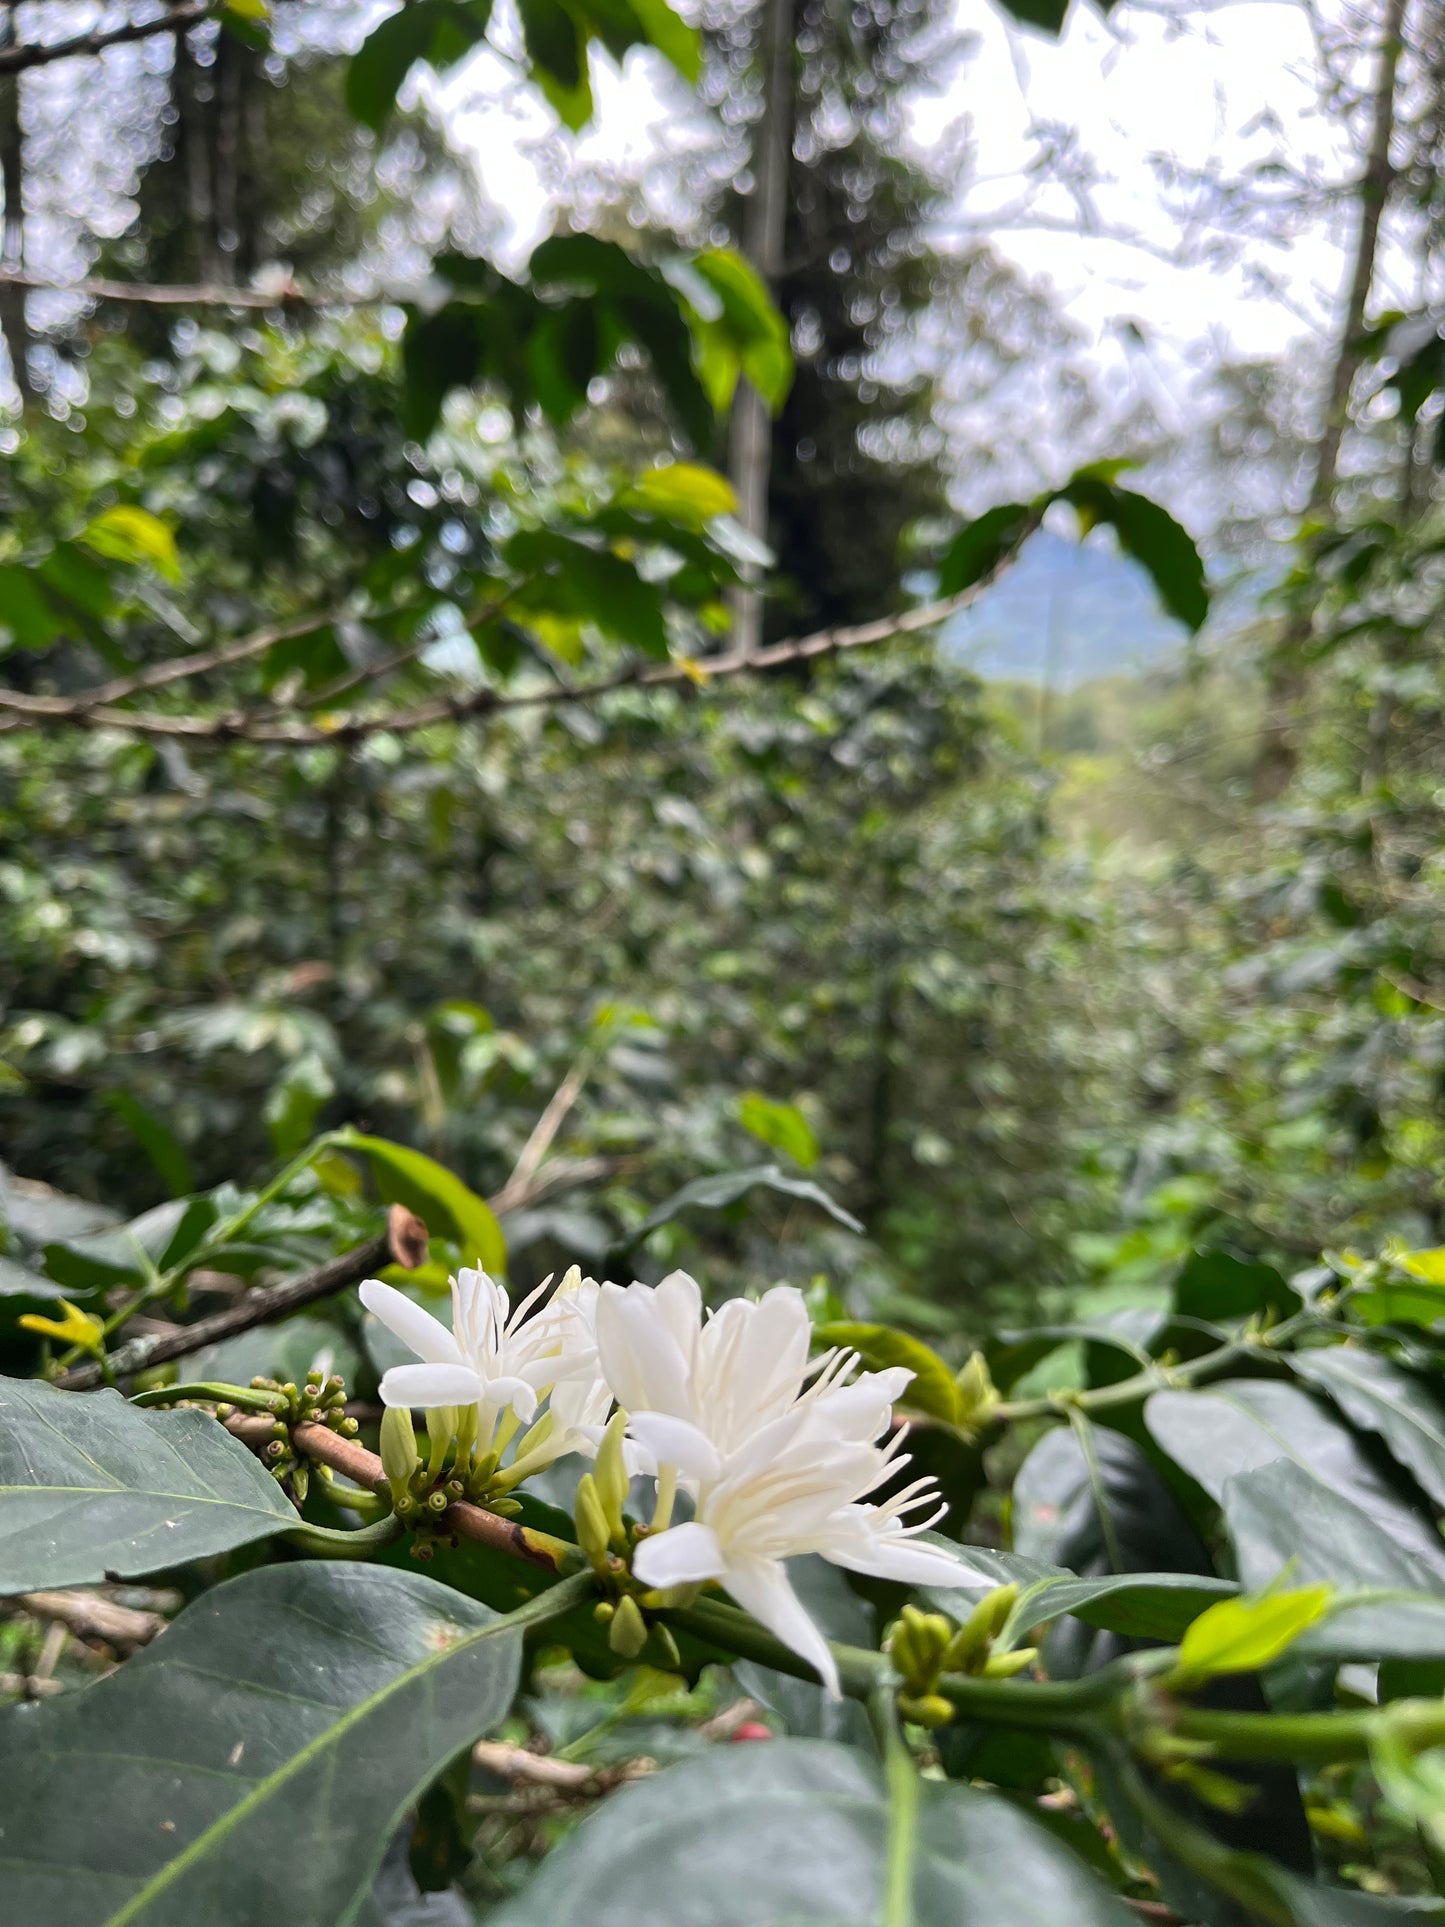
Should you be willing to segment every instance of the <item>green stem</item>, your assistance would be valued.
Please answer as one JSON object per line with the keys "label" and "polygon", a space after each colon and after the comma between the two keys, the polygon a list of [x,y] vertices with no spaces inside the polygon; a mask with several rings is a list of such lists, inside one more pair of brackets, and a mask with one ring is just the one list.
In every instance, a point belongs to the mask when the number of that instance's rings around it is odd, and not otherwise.
{"label": "green stem", "polygon": [[1259,1336],[1231,1341],[1200,1358],[1169,1367],[1154,1365],[1112,1385],[1002,1403],[990,1414],[992,1423],[1010,1423],[1039,1417],[1064,1415],[1074,1408],[1086,1413],[1133,1403],[1152,1392],[1194,1386],[1227,1372],[1243,1359],[1282,1349],[1305,1325],[1318,1323],[1318,1314],[1307,1308]]}
{"label": "green stem", "polygon": [[883,1927],[914,1927],[914,1877],[917,1854],[919,1778],[900,1725],[892,1686],[878,1685],[868,1697],[869,1716],[883,1758],[889,1802],[889,1823]]}
{"label": "green stem", "polygon": [[[1323,1763],[1367,1758],[1375,1736],[1384,1729],[1385,1710],[1354,1713],[1276,1714],[1229,1713],[1180,1708],[1167,1728],[1177,1738],[1209,1748],[1210,1757],[1241,1762]],[[1423,1699],[1392,1702],[1388,1709],[1389,1728],[1415,1750],[1445,1745],[1445,1702]]]}
{"label": "green stem", "polygon": [[238,1409],[261,1414],[284,1414],[289,1404],[285,1395],[215,1382],[168,1385],[134,1394],[128,1402],[139,1407],[160,1407],[186,1399],[233,1405]]}
{"label": "green stem", "polygon": [[1185,1819],[1151,1790],[1137,1766],[1126,1756],[1116,1756],[1114,1763],[1128,1799],[1153,1834],[1178,1862],[1270,1927],[1295,1927],[1299,1916],[1277,1884],[1279,1871],[1264,1856],[1228,1849],[1206,1831]]}
{"label": "green stem", "polygon": [[288,1542],[314,1558],[368,1559],[398,1540],[405,1531],[404,1523],[392,1513],[374,1522],[353,1530],[327,1528],[302,1521],[283,1535]]}

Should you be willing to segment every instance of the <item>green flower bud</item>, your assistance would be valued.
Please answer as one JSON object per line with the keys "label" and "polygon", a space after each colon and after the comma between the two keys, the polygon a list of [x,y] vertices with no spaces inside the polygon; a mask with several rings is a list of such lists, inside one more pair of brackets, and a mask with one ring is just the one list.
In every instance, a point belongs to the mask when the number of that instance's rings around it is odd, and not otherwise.
{"label": "green flower bud", "polygon": [[628,1493],[629,1483],[625,1465],[623,1444],[626,1421],[625,1415],[619,1411],[609,1422],[597,1453],[594,1474],[595,1483],[608,1527],[610,1539],[621,1542],[624,1536],[623,1510]]}
{"label": "green flower bud", "polygon": [[380,1430],[380,1453],[384,1470],[395,1504],[407,1493],[417,1462],[416,1442],[410,1412],[404,1408],[388,1406],[383,1413]]}
{"label": "green flower bud", "polygon": [[955,1379],[960,1397],[959,1427],[970,1432],[978,1432],[988,1422],[1000,1402],[999,1395],[992,1382],[986,1361],[982,1353],[974,1351]]}
{"label": "green flower bud", "polygon": [[648,1641],[648,1627],[635,1600],[629,1594],[620,1600],[610,1625],[608,1636],[610,1648],[621,1657],[630,1660],[636,1659]]}
{"label": "green flower bud", "polygon": [[595,1569],[605,1570],[609,1547],[610,1533],[606,1515],[593,1474],[583,1474],[578,1484],[574,1512],[578,1542]]}
{"label": "green flower bud", "polygon": [[593,1608],[593,1618],[599,1625],[609,1625],[613,1618],[616,1610],[615,1603],[609,1600],[599,1600]]}
{"label": "green flower bud", "polygon": [[954,1716],[955,1710],[949,1699],[935,1693],[916,1696],[900,1695],[898,1701],[898,1709],[905,1719],[929,1729],[934,1729],[948,1723]]}
{"label": "green flower bud", "polygon": [[1030,1647],[990,1655],[982,1669],[983,1677],[999,1679],[1011,1677],[1026,1669],[1036,1656],[1037,1648]]}
{"label": "green flower bud", "polygon": [[671,1630],[664,1624],[654,1623],[651,1630],[651,1647],[655,1662],[663,1671],[678,1671],[681,1666],[681,1655]]}
{"label": "green flower bud", "polygon": [[945,1672],[979,1673],[985,1663],[992,1641],[1005,1625],[1018,1598],[1019,1588],[1015,1582],[995,1589],[983,1597],[951,1640],[943,1657],[942,1668]]}

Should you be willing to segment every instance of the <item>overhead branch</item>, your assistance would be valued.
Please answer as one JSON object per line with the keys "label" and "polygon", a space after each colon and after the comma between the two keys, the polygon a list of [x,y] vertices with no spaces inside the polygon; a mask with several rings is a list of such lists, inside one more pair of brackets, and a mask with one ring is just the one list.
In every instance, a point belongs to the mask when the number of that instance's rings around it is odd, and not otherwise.
{"label": "overhead branch", "polygon": [[825,629],[751,653],[742,649],[710,658],[675,660],[665,664],[638,661],[589,682],[553,685],[507,695],[487,686],[389,713],[344,712],[316,722],[290,721],[241,709],[190,715],[121,709],[100,690],[67,697],[37,697],[0,690],[0,708],[11,712],[0,731],[44,725],[127,730],[142,735],[191,741],[240,741],[296,747],[361,740],[381,733],[406,734],[422,728],[539,708],[546,709],[586,703],[626,689],[648,689],[687,684],[702,688],[722,679],[810,661],[931,629],[971,606],[1014,560],[1023,539],[1037,525],[1030,520],[1015,543],[989,572],[957,595],[866,624]]}
{"label": "overhead branch", "polygon": [[[132,1339],[108,1356],[106,1370],[111,1378],[123,1378],[190,1354],[260,1325],[290,1314],[354,1284],[399,1259],[389,1230],[297,1277],[249,1292],[231,1307],[187,1325]],[[65,1389],[84,1390],[100,1385],[105,1374],[99,1361],[87,1361],[59,1374],[54,1382]]]}
{"label": "overhead branch", "polygon": [[182,284],[151,284],[99,278],[57,282],[53,278],[11,268],[0,269],[0,285],[28,291],[144,305],[221,307],[270,310],[287,306],[355,306],[352,300],[322,303],[309,296],[289,280],[274,290],[247,289],[208,283]]}
{"label": "overhead branch", "polygon": [[96,30],[51,43],[26,43],[0,49],[0,74],[12,74],[69,57],[95,55],[110,46],[184,30],[214,16],[220,9],[213,0],[185,0],[182,4],[151,20],[126,23],[113,28]]}

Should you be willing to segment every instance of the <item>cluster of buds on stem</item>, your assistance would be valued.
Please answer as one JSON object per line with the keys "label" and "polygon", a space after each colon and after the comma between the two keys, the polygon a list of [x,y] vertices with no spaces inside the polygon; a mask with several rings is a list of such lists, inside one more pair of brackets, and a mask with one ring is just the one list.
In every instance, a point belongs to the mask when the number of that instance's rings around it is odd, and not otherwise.
{"label": "cluster of buds on stem", "polygon": [[[355,1437],[359,1429],[357,1420],[345,1414],[346,1389],[340,1374],[327,1375],[319,1368],[312,1368],[301,1386],[260,1376],[252,1378],[250,1390],[271,1395],[270,1408],[273,1414],[272,1436],[260,1455],[274,1477],[285,1484],[298,1505],[306,1500],[310,1469],[308,1460],[296,1452],[291,1430],[300,1423],[319,1423],[343,1436]],[[230,1415],[232,1407],[222,1403],[214,1408],[217,1417],[223,1420]]]}
{"label": "cluster of buds on stem", "polygon": [[1019,1595],[1016,1583],[987,1593],[960,1626],[941,1613],[929,1613],[908,1604],[891,1629],[886,1647],[900,1681],[898,1707],[904,1717],[923,1727],[937,1728],[955,1717],[953,1704],[938,1688],[947,1673],[1002,1680],[1023,1671],[1035,1657],[1037,1648],[1000,1649],[998,1642]]}
{"label": "cluster of buds on stem", "polygon": [[671,1631],[659,1621],[648,1622],[637,1594],[630,1589],[629,1555],[645,1529],[629,1523],[623,1514],[629,1488],[624,1449],[625,1415],[618,1412],[609,1423],[598,1450],[593,1471],[579,1479],[575,1504],[576,1540],[609,1593],[594,1606],[594,1618],[607,1629],[609,1648],[621,1658],[632,1662],[647,1652],[649,1660],[663,1670],[676,1670],[681,1660]]}

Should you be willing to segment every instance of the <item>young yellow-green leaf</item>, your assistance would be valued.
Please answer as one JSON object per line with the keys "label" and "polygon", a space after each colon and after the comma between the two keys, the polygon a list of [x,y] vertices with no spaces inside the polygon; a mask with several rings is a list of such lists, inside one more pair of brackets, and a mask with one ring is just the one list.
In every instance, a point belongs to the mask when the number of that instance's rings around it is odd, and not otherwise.
{"label": "young yellow-green leaf", "polygon": [[1430,1284],[1445,1285],[1445,1246],[1414,1251],[1403,1251],[1391,1254],[1393,1263],[1410,1275]]}
{"label": "young yellow-green leaf", "polygon": [[79,539],[97,553],[110,559],[135,566],[150,567],[170,581],[179,581],[182,573],[180,558],[172,532],[160,519],[138,506],[121,504],[106,510],[86,526]]}
{"label": "young yellow-green leaf", "polygon": [[743,1128],[772,1148],[782,1151],[804,1168],[810,1168],[818,1161],[819,1149],[815,1135],[803,1114],[795,1105],[773,1100],[758,1092],[746,1092],[738,1100],[738,1116]]}
{"label": "young yellow-green leaf", "polygon": [[837,1321],[816,1325],[814,1335],[819,1344],[844,1348],[857,1352],[866,1370],[879,1370],[903,1366],[915,1375],[899,1402],[904,1407],[951,1424],[959,1424],[964,1416],[962,1394],[946,1362],[921,1340],[885,1325],[848,1321]]}
{"label": "young yellow-green leaf", "polygon": [[701,39],[697,29],[689,25],[663,0],[631,0],[631,7],[649,43],[663,55],[690,84],[697,84],[701,71]]}
{"label": "young yellow-green leaf", "polygon": [[1192,1686],[1220,1675],[1260,1671],[1282,1655],[1292,1642],[1326,1612],[1333,1595],[1330,1586],[1319,1585],[1289,1590],[1271,1591],[1252,1600],[1228,1599],[1208,1608],[1188,1628],[1180,1645],[1174,1683]]}
{"label": "young yellow-green leaf", "polygon": [[224,12],[249,22],[266,23],[270,21],[272,11],[268,0],[225,0]]}
{"label": "young yellow-green leaf", "polygon": [[505,1239],[492,1209],[449,1170],[417,1150],[383,1139],[352,1132],[339,1141],[347,1148],[367,1156],[379,1191],[387,1202],[398,1202],[421,1216],[431,1232],[454,1238],[463,1248],[465,1259],[500,1277],[505,1272],[507,1255]]}
{"label": "young yellow-green leaf", "polygon": [[627,489],[623,498],[626,503],[690,526],[699,526],[713,517],[736,512],[737,500],[731,485],[713,470],[689,463],[672,463],[654,468],[641,476]]}

